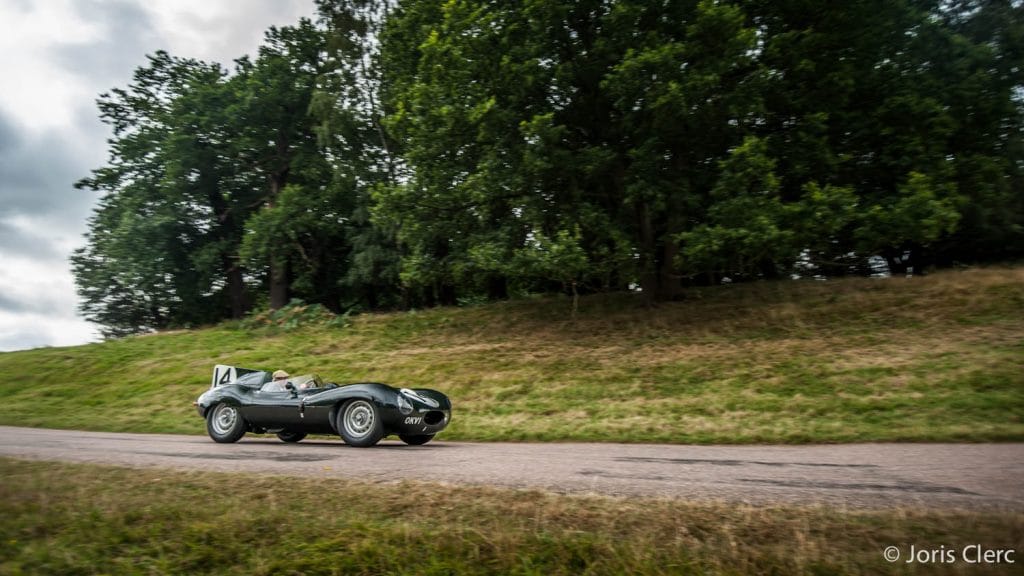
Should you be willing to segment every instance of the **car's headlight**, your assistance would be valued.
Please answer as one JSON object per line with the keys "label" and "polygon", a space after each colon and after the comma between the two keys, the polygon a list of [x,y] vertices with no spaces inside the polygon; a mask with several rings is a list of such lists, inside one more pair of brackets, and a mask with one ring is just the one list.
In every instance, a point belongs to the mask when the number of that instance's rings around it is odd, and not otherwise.
{"label": "car's headlight", "polygon": [[402,394],[397,395],[399,409],[402,414],[406,415],[410,414],[413,410],[413,406]]}

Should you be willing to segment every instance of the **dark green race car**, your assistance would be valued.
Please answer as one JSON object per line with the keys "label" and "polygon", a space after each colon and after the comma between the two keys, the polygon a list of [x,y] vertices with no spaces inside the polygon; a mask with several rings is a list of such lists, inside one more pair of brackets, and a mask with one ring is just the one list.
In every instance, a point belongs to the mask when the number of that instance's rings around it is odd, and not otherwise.
{"label": "dark green race car", "polygon": [[452,407],[447,396],[435,390],[400,388],[373,382],[340,385],[325,382],[314,374],[293,377],[282,383],[273,381],[269,371],[218,365],[214,370],[211,387],[194,402],[200,416],[205,418],[208,433],[214,441],[224,443],[236,442],[246,433],[274,433],[284,442],[298,442],[310,434],[339,434],[347,444],[358,447],[373,446],[387,435],[397,435],[405,444],[420,445],[428,442],[449,424]]}

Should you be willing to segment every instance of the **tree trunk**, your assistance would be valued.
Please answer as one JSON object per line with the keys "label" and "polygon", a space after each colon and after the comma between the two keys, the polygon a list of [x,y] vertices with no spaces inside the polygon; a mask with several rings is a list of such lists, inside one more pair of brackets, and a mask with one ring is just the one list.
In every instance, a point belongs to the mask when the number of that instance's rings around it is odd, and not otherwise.
{"label": "tree trunk", "polygon": [[508,299],[508,288],[507,279],[505,276],[497,275],[492,275],[487,278],[488,288],[488,298],[491,300],[503,300]]}
{"label": "tree trunk", "polygon": [[645,302],[649,305],[653,304],[658,296],[658,280],[656,258],[655,259],[656,246],[653,226],[649,207],[646,202],[641,201],[637,206],[637,212],[640,246],[639,260],[640,270],[639,282],[643,293]]}
{"label": "tree trunk", "polygon": [[675,273],[674,261],[678,251],[678,244],[670,238],[666,237],[662,251],[662,258],[659,264],[659,300],[668,301],[674,300],[678,298],[681,292],[681,284],[680,279]]}
{"label": "tree trunk", "polygon": [[270,264],[270,279],[269,277],[270,300],[269,305],[272,310],[276,310],[281,308],[288,304],[289,299],[288,290],[288,271],[287,260],[272,257]]}
{"label": "tree trunk", "polygon": [[456,290],[454,285],[448,282],[441,282],[439,288],[438,303],[443,306],[453,306],[457,304]]}
{"label": "tree trunk", "polygon": [[232,318],[240,318],[249,310],[250,306],[247,292],[245,288],[242,272],[239,266],[229,260],[225,265],[229,266],[227,274],[228,286],[228,294],[231,306]]}
{"label": "tree trunk", "polygon": [[205,190],[208,203],[215,217],[211,224],[215,227],[215,237],[219,240],[226,242],[232,247],[221,252],[221,262],[225,272],[229,302],[232,318],[238,319],[248,312],[251,306],[245,287],[241,267],[236,253],[241,240],[235,236],[235,214],[220,190],[219,185],[212,168],[207,167],[201,171],[200,182],[201,189]]}
{"label": "tree trunk", "polygon": [[[269,305],[272,310],[276,310],[286,306],[289,300],[288,260],[271,253],[269,267],[269,283],[270,297]],[[285,186],[289,171],[287,166],[269,176],[269,192],[268,207],[274,207],[278,196]],[[279,140],[277,148],[287,148],[287,144],[282,145]]]}
{"label": "tree trunk", "polygon": [[765,258],[760,264],[760,271],[763,278],[767,280],[775,280],[780,278],[780,273],[774,261],[769,258]]}

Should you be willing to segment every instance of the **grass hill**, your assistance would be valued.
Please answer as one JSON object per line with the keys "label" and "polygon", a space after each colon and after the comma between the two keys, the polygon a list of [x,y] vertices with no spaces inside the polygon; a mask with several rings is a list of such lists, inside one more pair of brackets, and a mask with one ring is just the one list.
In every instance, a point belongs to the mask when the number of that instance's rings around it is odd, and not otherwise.
{"label": "grass hill", "polygon": [[0,354],[0,424],[146,432],[203,433],[205,428],[190,404],[207,386],[214,363],[318,373],[331,382],[376,381],[441,389],[454,399],[453,423],[443,438],[483,440],[574,440],[694,443],[901,441],[991,441],[1024,439],[1024,267],[941,272],[925,277],[769,282],[688,290],[685,300],[647,308],[637,295],[598,295],[583,298],[574,318],[568,298],[525,299],[478,306],[356,316],[343,322],[306,320],[299,308],[261,328],[239,322],[199,330],[170,332],[67,348],[49,348]]}

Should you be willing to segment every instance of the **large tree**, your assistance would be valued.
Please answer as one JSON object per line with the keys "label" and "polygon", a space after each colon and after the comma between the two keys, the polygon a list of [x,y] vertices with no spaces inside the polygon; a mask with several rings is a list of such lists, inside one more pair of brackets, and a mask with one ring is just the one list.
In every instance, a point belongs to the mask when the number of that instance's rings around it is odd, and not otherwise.
{"label": "large tree", "polygon": [[394,140],[384,126],[384,116],[380,36],[393,2],[386,0],[317,0],[326,39],[326,58],[310,107],[321,147],[325,150],[331,167],[331,177],[327,186],[345,198],[345,204],[339,207],[345,244],[339,275],[333,279],[341,293],[341,308],[357,310],[399,306],[407,299],[399,284],[399,250],[394,227],[387,222],[373,219],[375,189],[394,185],[406,172],[400,156],[400,143]]}
{"label": "large tree", "polygon": [[685,282],[782,276],[799,268],[826,275],[865,271],[870,257],[882,256],[896,273],[913,262],[1020,256],[1021,6],[1010,2],[854,1],[830,8],[801,0],[720,2],[685,0],[662,2],[536,1],[514,6],[482,0],[459,0],[441,4],[413,0],[401,3],[388,25],[384,48],[390,127],[410,168],[408,178],[381,192],[378,213],[397,222],[406,247],[402,277],[451,298],[455,291],[481,292],[481,279],[497,274],[518,283],[544,269],[557,239],[561,250],[581,251],[584,263],[568,276],[585,285],[621,286],[635,281],[651,299],[674,298]]}
{"label": "large tree", "polygon": [[330,265],[340,239],[339,228],[338,197],[325,186],[330,177],[330,167],[319,145],[310,106],[324,62],[325,48],[323,32],[305,18],[298,25],[269,29],[254,61],[239,59],[235,79],[240,96],[235,112],[237,121],[243,126],[238,143],[240,151],[237,162],[263,179],[261,207],[248,222],[244,250],[248,262],[255,271],[265,272],[271,309],[279,308],[290,302],[292,288],[312,300],[333,303],[337,295],[330,282],[337,273]]}
{"label": "large tree", "polygon": [[1021,9],[1007,2],[855,1],[827,7],[801,0],[770,2],[755,0],[746,3],[747,11],[764,38],[762,60],[770,76],[763,135],[769,143],[768,153],[776,160],[784,199],[800,200],[808,183],[853,191],[855,210],[831,236],[806,247],[823,274],[845,273],[852,254],[861,261],[874,254],[884,257],[896,273],[916,259],[922,264],[957,254],[969,262],[996,256],[983,246],[1019,244],[1020,203],[1010,191],[1017,171],[1011,152],[1020,140],[1020,99],[1015,87],[1021,85],[1019,40],[1009,31],[1020,23]]}
{"label": "large tree", "polygon": [[225,72],[218,65],[177,58],[158,51],[146,66],[138,69],[131,84],[99,97],[100,117],[113,128],[109,164],[76,184],[104,194],[91,221],[86,246],[75,253],[72,262],[86,317],[103,325],[106,334],[115,335],[174,325],[202,323],[229,315],[240,316],[248,307],[237,255],[245,213],[251,207],[254,195],[231,156],[232,121],[223,111],[232,98],[224,82]]}

